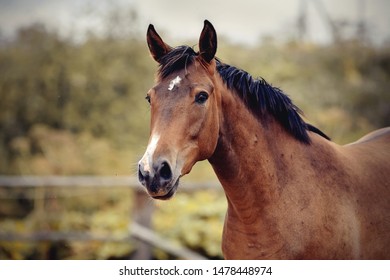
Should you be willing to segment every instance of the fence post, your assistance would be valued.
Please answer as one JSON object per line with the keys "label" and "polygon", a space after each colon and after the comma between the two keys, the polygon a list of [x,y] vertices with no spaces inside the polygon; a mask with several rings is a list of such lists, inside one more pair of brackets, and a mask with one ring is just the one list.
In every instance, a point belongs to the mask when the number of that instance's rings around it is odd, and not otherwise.
{"label": "fence post", "polygon": [[[154,203],[145,191],[137,188],[135,192],[133,214],[134,212],[134,222],[142,226],[147,228],[151,228],[151,220],[154,209]],[[136,247],[136,252],[132,257],[133,259],[146,260],[152,259],[153,255],[153,247],[148,243],[138,239],[135,241]]]}

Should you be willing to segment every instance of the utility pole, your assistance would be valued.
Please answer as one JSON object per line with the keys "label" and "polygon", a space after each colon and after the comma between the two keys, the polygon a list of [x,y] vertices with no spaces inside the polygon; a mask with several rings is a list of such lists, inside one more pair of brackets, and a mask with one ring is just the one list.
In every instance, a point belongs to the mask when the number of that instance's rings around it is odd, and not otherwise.
{"label": "utility pole", "polygon": [[314,4],[314,5],[317,11],[322,18],[323,20],[328,26],[334,42],[336,42],[336,43],[341,41],[341,37],[340,30],[336,23],[332,19],[326,9],[322,1],[320,0],[315,0],[311,2]]}
{"label": "utility pole", "polygon": [[358,0],[358,8],[357,6],[358,12],[357,10],[358,16],[356,30],[356,37],[362,42],[366,42],[368,38],[367,37],[367,27],[365,19],[366,0]]}
{"label": "utility pole", "polygon": [[299,12],[297,22],[298,34],[298,38],[301,42],[305,40],[307,33],[307,0],[300,0],[299,7]]}
{"label": "utility pole", "polygon": [[356,20],[351,22],[345,21],[337,21],[332,19],[325,6],[322,0],[300,0],[299,3],[298,10],[297,25],[298,39],[302,41],[308,38],[308,33],[310,32],[309,11],[309,6],[313,7],[316,11],[322,21],[328,29],[332,39],[336,43],[341,42],[343,38],[343,27],[352,27],[352,36],[362,42],[368,42],[368,29],[365,17],[366,11],[366,0],[355,0],[357,8],[356,13]]}

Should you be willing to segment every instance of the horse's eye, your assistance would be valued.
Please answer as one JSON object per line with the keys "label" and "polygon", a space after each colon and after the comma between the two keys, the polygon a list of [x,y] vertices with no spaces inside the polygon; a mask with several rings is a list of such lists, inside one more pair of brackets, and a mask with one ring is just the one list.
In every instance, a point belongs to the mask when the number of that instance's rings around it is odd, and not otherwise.
{"label": "horse's eye", "polygon": [[144,98],[149,102],[147,103],[151,104],[151,100],[149,95],[148,95]]}
{"label": "horse's eye", "polygon": [[195,102],[199,104],[204,104],[207,100],[209,96],[208,93],[207,93],[203,91],[199,93],[195,96]]}

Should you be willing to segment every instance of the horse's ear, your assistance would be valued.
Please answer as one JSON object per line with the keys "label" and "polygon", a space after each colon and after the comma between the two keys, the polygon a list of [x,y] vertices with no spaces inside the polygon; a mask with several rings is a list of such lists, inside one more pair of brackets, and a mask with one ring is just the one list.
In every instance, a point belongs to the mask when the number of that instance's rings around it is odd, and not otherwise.
{"label": "horse's ear", "polygon": [[204,26],[200,36],[199,43],[199,49],[200,55],[205,62],[210,63],[211,61],[214,57],[216,53],[217,47],[217,35],[215,30],[212,24],[207,20],[204,21]]}
{"label": "horse's ear", "polygon": [[147,43],[151,54],[154,59],[158,62],[160,62],[160,59],[172,49],[170,46],[163,42],[163,41],[157,32],[152,24],[150,24],[147,31]]}

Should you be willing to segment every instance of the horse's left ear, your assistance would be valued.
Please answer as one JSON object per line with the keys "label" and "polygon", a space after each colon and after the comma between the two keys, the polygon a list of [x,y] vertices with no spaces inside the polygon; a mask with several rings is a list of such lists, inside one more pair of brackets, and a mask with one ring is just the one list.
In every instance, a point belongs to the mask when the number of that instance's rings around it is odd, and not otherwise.
{"label": "horse's left ear", "polygon": [[199,53],[201,57],[205,62],[210,63],[211,61],[214,57],[216,53],[217,47],[217,35],[215,30],[212,24],[207,20],[204,21],[204,26],[200,36],[199,43]]}

